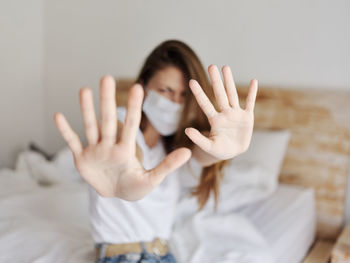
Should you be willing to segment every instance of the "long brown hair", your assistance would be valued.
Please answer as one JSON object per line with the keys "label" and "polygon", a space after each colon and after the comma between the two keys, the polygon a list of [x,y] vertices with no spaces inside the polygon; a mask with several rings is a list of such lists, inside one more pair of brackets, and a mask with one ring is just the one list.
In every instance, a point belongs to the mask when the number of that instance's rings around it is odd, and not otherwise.
{"label": "long brown hair", "polygon": [[[161,70],[169,66],[175,66],[183,72],[187,85],[190,79],[196,79],[215,107],[214,94],[206,74],[204,67],[195,53],[189,46],[182,42],[177,40],[169,40],[163,42],[154,49],[146,59],[135,82],[146,86],[148,82],[158,70]],[[201,131],[210,131],[210,126],[206,116],[200,108],[195,98],[189,88],[187,87],[184,108],[179,127],[175,134],[171,136],[162,136],[167,153],[179,147],[187,147],[191,149],[194,147],[193,142],[188,138],[184,132],[185,128],[189,127],[193,127]],[[202,169],[199,185],[193,189],[192,194],[197,197],[199,208],[202,209],[205,205],[209,198],[211,193],[213,193],[216,207],[218,200],[220,182],[223,176],[222,169],[226,161],[222,161]],[[145,129],[146,118],[143,113],[141,121],[141,130]]]}

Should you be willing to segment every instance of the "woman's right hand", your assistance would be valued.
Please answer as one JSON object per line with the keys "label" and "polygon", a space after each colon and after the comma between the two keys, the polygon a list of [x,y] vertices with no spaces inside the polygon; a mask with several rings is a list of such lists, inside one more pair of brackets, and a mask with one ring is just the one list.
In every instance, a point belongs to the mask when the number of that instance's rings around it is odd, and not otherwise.
{"label": "woman's right hand", "polygon": [[113,77],[106,76],[101,79],[100,86],[100,102],[101,124],[98,123],[94,107],[92,93],[90,89],[86,87],[80,90],[80,103],[88,145],[84,148],[78,136],[72,129],[62,113],[55,113],[54,118],[57,128],[67,143],[73,154],[75,165],[80,174],[84,179],[88,183],[103,197],[117,197],[126,200],[133,201],[141,199],[159,185],[167,175],[185,163],[191,157],[191,151],[186,148],[180,148],[172,152],[163,159],[161,163],[151,170],[145,170],[136,156],[136,137],[139,127],[141,118],[143,94],[143,89],[139,84],[135,84],[131,89],[128,98],[126,119],[120,136],[120,140],[117,141],[117,116],[115,96],[115,82]]}

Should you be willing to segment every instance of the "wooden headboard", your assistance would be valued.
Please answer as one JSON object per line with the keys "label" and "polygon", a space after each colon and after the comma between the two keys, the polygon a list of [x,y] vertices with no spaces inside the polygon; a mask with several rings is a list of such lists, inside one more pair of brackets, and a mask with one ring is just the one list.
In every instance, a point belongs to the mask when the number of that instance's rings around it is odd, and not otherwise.
{"label": "wooden headboard", "polygon": [[[341,231],[344,220],[345,200],[348,170],[350,166],[350,92],[331,90],[298,89],[271,87],[259,87],[255,110],[255,129],[287,129],[291,131],[291,137],[281,171],[280,182],[314,188],[316,197],[317,219],[317,235],[321,238],[335,239]],[[125,105],[128,90],[132,83],[131,79],[120,79],[117,83],[117,105]],[[238,92],[243,104],[247,93],[247,87],[238,87]]]}

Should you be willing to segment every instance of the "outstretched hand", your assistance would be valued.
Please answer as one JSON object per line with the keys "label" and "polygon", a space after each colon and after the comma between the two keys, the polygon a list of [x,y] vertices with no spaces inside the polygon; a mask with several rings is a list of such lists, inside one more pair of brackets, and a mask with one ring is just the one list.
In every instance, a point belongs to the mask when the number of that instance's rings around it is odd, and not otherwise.
{"label": "outstretched hand", "polygon": [[224,79],[224,84],[222,81],[217,66],[211,65],[208,70],[210,79],[211,80],[215,96],[218,107],[217,111],[196,80],[191,80],[189,84],[192,91],[200,107],[207,117],[211,127],[209,135],[205,136],[196,129],[190,127],[185,130],[186,135],[197,145],[204,151],[218,160],[224,160],[232,158],[242,153],[248,149],[251,139],[254,123],[254,108],[258,85],[257,79],[253,79],[250,83],[249,89],[246,101],[245,110],[240,107],[238,97],[231,70],[228,66],[224,66],[222,70]]}
{"label": "outstretched hand", "polygon": [[135,84],[131,89],[129,94],[127,106],[127,113],[119,141],[117,141],[117,118],[115,96],[115,80],[110,76],[105,76],[100,83],[100,101],[101,123],[99,126],[94,107],[92,93],[89,88],[84,88],[80,90],[80,101],[82,113],[88,145],[84,148],[78,136],[72,129],[63,114],[57,112],[54,116],[55,123],[59,131],[67,143],[73,154],[75,165],[80,174],[101,196],[108,197],[118,197],[125,200],[137,200],[142,198],[150,192],[161,183],[166,176],[186,162],[191,157],[191,151],[186,148],[180,148],[172,152],[162,160],[162,162],[153,169],[149,170],[145,170],[136,156],[136,136],[139,128],[141,117],[141,109],[143,97],[143,89],[139,84]]}

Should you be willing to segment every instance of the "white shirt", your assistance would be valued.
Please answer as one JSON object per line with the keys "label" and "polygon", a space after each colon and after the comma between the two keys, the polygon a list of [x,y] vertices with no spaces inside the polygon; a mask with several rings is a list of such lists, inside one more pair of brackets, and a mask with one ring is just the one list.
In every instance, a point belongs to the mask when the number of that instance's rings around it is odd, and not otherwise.
{"label": "white shirt", "polygon": [[[105,242],[110,243],[124,243],[144,241],[150,241],[157,237],[164,239],[169,240],[172,229],[176,205],[179,195],[179,190],[178,172],[176,171],[167,176],[162,183],[142,199],[138,201],[126,201],[118,198],[110,197],[102,197],[89,185],[90,215],[90,220],[92,227],[92,235],[95,243]],[[159,140],[156,146],[149,148],[145,142],[143,135],[139,128],[136,141],[143,153],[143,165],[146,170],[151,169],[157,165],[166,155],[162,140]],[[124,122],[126,111],[125,107],[117,107],[118,120]]]}

